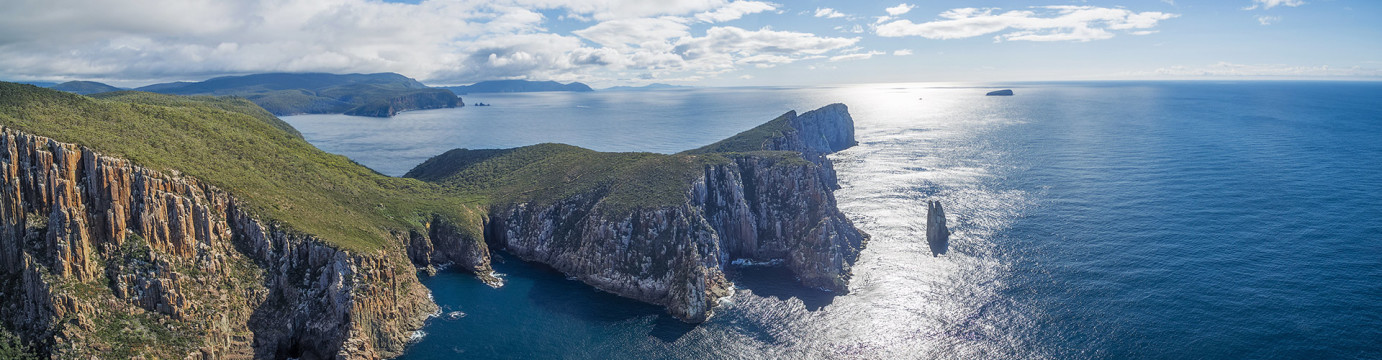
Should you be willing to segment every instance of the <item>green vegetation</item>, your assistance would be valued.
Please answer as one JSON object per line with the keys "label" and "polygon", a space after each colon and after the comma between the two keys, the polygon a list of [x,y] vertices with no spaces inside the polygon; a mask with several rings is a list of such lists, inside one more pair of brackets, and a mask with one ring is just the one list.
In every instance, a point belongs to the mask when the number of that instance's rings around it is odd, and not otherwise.
{"label": "green vegetation", "polygon": [[790,111],[775,119],[715,143],[699,148],[686,151],[682,154],[694,154],[740,152],[747,152],[763,150],[772,140],[784,137],[786,133],[793,130],[788,122],[790,118],[795,116],[795,111]]}
{"label": "green vegetation", "polygon": [[561,144],[541,144],[519,148],[496,150],[455,149],[430,159],[413,169],[404,176],[442,184],[461,191],[489,196],[496,203],[528,202],[547,204],[579,194],[596,192],[604,194],[603,205],[613,211],[625,211],[633,208],[674,205],[684,200],[688,185],[698,177],[706,164],[729,161],[724,156],[694,156],[647,153],[607,153]]}
{"label": "green vegetation", "polygon": [[289,124],[252,102],[242,98],[231,96],[220,97],[206,96],[178,96],[136,91],[116,91],[90,95],[94,98],[112,100],[123,102],[163,106],[183,106],[190,100],[205,105],[227,111],[240,113],[252,116],[279,129],[301,138],[301,134]]}
{"label": "green vegetation", "polygon": [[33,352],[31,348],[23,343],[18,337],[6,330],[0,328],[0,359],[19,360],[36,360],[41,359],[39,355]]}
{"label": "green vegetation", "polygon": [[366,74],[270,73],[216,78],[194,83],[172,83],[149,85],[135,90],[178,95],[195,95],[238,96],[246,98],[275,115],[338,113],[354,115],[388,117],[397,111],[380,111],[380,104],[407,104],[409,109],[424,109],[454,107],[459,103],[455,94],[446,89],[430,88],[410,78],[395,73]]}
{"label": "green vegetation", "polygon": [[[383,176],[344,157],[323,152],[252,111],[241,111],[243,106],[227,106],[240,100],[202,97],[165,97],[136,93],[111,95],[106,99],[97,99],[25,85],[0,82],[0,124],[61,141],[79,144],[160,171],[176,170],[226,190],[248,205],[246,209],[293,230],[315,235],[324,241],[359,252],[390,248],[391,230],[421,229],[425,220],[437,215],[459,224],[475,224],[483,214],[482,197],[470,196],[417,180]],[[470,235],[481,238],[477,227]]]}
{"label": "green vegetation", "polygon": [[[108,350],[100,355],[105,358],[116,359],[129,359],[139,356],[150,358],[179,358],[199,348],[204,337],[203,331],[195,328],[186,322],[172,321],[155,313],[135,310],[133,311],[112,311],[102,315],[90,317],[95,326],[93,335],[102,343],[110,345]],[[81,349],[76,352],[90,351],[88,349]]]}
{"label": "green vegetation", "polygon": [[774,166],[815,166],[796,152],[782,151],[762,151],[698,154],[614,153],[600,152],[568,145],[550,143],[510,149],[487,149],[481,150],[455,149],[432,158],[412,169],[404,176],[444,185],[462,192],[487,196],[496,204],[527,202],[544,205],[580,194],[596,193],[604,197],[600,200],[606,210],[618,213],[638,208],[672,206],[684,202],[691,183],[700,176],[706,165],[725,164],[737,158],[751,156],[770,160]]}

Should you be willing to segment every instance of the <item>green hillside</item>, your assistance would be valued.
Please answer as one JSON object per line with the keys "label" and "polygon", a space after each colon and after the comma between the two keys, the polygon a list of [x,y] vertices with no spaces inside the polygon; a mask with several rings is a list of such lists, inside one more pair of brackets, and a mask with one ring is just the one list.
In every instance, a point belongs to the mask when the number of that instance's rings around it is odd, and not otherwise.
{"label": "green hillside", "polygon": [[429,159],[408,172],[404,176],[444,185],[457,191],[485,196],[498,205],[526,202],[542,205],[569,198],[573,195],[595,193],[604,198],[600,201],[608,211],[619,212],[642,207],[674,206],[684,202],[691,183],[701,176],[706,165],[725,164],[736,158],[748,156],[771,159],[776,166],[813,165],[796,152],[770,151],[730,152],[699,154],[616,153],[595,151],[569,145],[548,143],[509,149],[489,149],[481,150],[455,149]]}
{"label": "green hillside", "polygon": [[[344,157],[323,152],[282,127],[286,126],[239,100],[207,97],[175,97],[133,92],[108,95],[98,99],[26,85],[0,82],[0,124],[60,141],[80,144],[110,155],[126,158],[154,170],[176,170],[227,190],[249,204],[250,210],[295,230],[315,235],[328,242],[361,252],[389,247],[390,230],[420,229],[424,220],[436,214],[462,224],[478,224],[482,215],[482,199],[416,180],[383,176]],[[471,229],[475,238],[480,238],[478,226]]]}
{"label": "green hillside", "polygon": [[488,196],[497,204],[524,202],[545,204],[579,194],[595,191],[605,195],[604,205],[616,211],[643,206],[675,205],[684,199],[688,184],[699,176],[705,164],[729,161],[723,156],[684,156],[647,153],[619,153],[599,152],[569,145],[548,143],[512,149],[492,150],[455,149],[427,160],[404,176],[442,184],[460,191]]}
{"label": "green hillside", "polygon": [[455,107],[460,103],[455,94],[446,89],[430,88],[415,80],[396,73],[360,74],[289,73],[269,73],[240,76],[219,77],[200,82],[181,82],[149,85],[134,90],[176,95],[196,95],[235,96],[244,97],[276,115],[341,113],[352,115],[387,117],[404,110],[444,108]]}
{"label": "green hillside", "polygon": [[762,150],[772,140],[784,137],[789,132],[793,130],[787,121],[795,115],[795,111],[790,111],[775,119],[715,143],[699,148],[686,151],[682,154],[697,154],[731,152],[741,152]]}
{"label": "green hillside", "polygon": [[191,96],[181,96],[160,94],[137,91],[117,91],[89,95],[94,98],[112,100],[123,102],[175,107],[186,105],[190,101],[194,101],[200,104],[232,112],[242,113],[254,117],[279,129],[301,138],[301,134],[289,124],[270,113],[254,103],[243,98],[235,97]]}

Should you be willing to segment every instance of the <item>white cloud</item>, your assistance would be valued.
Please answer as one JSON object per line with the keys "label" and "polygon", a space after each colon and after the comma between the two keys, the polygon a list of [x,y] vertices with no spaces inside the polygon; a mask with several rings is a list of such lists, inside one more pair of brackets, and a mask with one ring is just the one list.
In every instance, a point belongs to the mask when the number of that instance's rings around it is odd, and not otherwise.
{"label": "white cloud", "polygon": [[876,55],[886,54],[880,51],[870,51],[864,53],[844,54],[830,57],[828,61],[832,62],[869,59]]}
{"label": "white cloud", "polygon": [[1270,16],[1260,15],[1255,17],[1261,25],[1270,25],[1280,21],[1282,18],[1279,16]]}
{"label": "white cloud", "polygon": [[775,10],[778,5],[772,3],[756,1],[735,1],[725,6],[715,10],[696,14],[695,18],[707,23],[724,22],[735,20],[749,14]]}
{"label": "white cloud", "polygon": [[912,55],[913,51],[909,49],[901,49],[893,52],[893,55],[898,56],[905,56]]}
{"label": "white cloud", "polygon": [[689,26],[684,23],[684,19],[673,17],[662,17],[660,18],[637,18],[605,21],[581,30],[571,31],[576,35],[587,39],[604,46],[620,48],[632,46],[639,46],[650,43],[662,43],[668,39],[689,36]]}
{"label": "white cloud", "polygon": [[846,17],[847,15],[839,12],[831,8],[817,8],[814,14],[815,17],[826,18],[837,18]]}
{"label": "white cloud", "polygon": [[706,31],[706,36],[679,40],[674,51],[688,59],[700,59],[708,56],[733,55],[771,54],[798,58],[803,55],[817,55],[854,45],[860,38],[842,38],[820,37],[807,33],[784,31],[777,31],[766,28],[751,31],[735,27],[712,27]]}
{"label": "white cloud", "polygon": [[1334,67],[1326,65],[1312,66],[1299,66],[1280,64],[1238,64],[1227,62],[1220,62],[1212,65],[1199,67],[1179,66],[1160,68],[1154,71],[1154,75],[1182,77],[1279,77],[1302,78],[1356,78],[1360,77],[1375,78],[1382,77],[1382,69],[1357,67]]}
{"label": "white cloud", "polygon": [[915,8],[916,6],[904,3],[893,7],[886,8],[885,11],[891,16],[899,16],[904,14]]}
{"label": "white cloud", "polygon": [[[424,0],[418,4],[387,3],[374,0],[295,0],[252,2],[207,0],[145,0],[80,2],[76,0],[45,0],[8,4],[0,14],[0,78],[32,80],[97,80],[123,85],[140,85],[158,81],[200,80],[215,76],[277,71],[351,73],[396,72],[434,84],[459,84],[495,78],[519,78],[563,81],[600,79],[639,77],[689,79],[722,74],[742,66],[765,66],[836,54],[860,41],[856,38],[824,37],[809,33],[719,26],[694,35],[690,29],[695,22],[728,22],[748,14],[776,10],[780,5],[762,1],[694,0],[645,1],[641,0]],[[588,28],[557,34],[543,26],[547,9],[565,19],[596,22]]]}
{"label": "white cloud", "polygon": [[1303,0],[1253,0],[1253,4],[1243,9],[1246,10],[1252,10],[1260,8],[1264,10],[1279,6],[1296,7],[1306,4]]}
{"label": "white cloud", "polygon": [[999,41],[1088,41],[1112,38],[1115,34],[1108,30],[1123,30],[1146,29],[1154,27],[1162,20],[1170,19],[1180,15],[1158,12],[1135,12],[1121,8],[1108,8],[1089,6],[1043,6],[1025,10],[1016,10],[998,13],[996,8],[979,9],[975,8],[962,8],[949,10],[938,15],[943,19],[919,24],[906,20],[899,20],[880,25],[875,30],[878,35],[888,37],[919,36],[931,39],[953,39],[966,38],[1014,30],[994,37]]}
{"label": "white cloud", "polygon": [[866,32],[862,26],[858,24],[855,24],[851,26],[846,26],[842,25],[840,26],[836,26],[832,29],[842,32],[858,34]]}
{"label": "white cloud", "polygon": [[[517,6],[535,9],[557,9],[564,8],[575,14],[591,17],[596,20],[609,20],[670,15],[688,15],[718,9],[728,4],[728,0],[661,0],[657,1],[637,0],[509,0]],[[474,2],[485,3],[485,1],[469,0],[465,2]],[[425,2],[435,2],[435,0]]]}

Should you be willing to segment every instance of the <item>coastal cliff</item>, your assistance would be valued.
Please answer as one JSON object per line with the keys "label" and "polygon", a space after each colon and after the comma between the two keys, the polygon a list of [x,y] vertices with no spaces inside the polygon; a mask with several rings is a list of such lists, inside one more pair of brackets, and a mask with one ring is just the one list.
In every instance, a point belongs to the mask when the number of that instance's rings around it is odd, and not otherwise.
{"label": "coastal cliff", "polygon": [[436,307],[417,277],[417,267],[454,263],[485,278],[489,273],[488,250],[482,240],[483,211],[457,195],[419,181],[386,177],[339,156],[320,152],[261,109],[250,111],[219,98],[130,93],[96,99],[0,81],[0,305],[0,341],[45,358],[249,358],[370,359],[397,356]]}
{"label": "coastal cliff", "polygon": [[850,268],[867,238],[834,207],[834,173],[824,155],[852,144],[852,122],[842,104],[769,122],[774,134],[742,142],[754,129],[726,141],[753,145],[719,152],[673,154],[603,153],[555,143],[505,150],[454,150],[427,161],[404,178],[390,178],[311,146],[272,117],[217,98],[125,93],[98,99],[0,82],[0,305],[1,341],[17,343],[44,358],[239,358],[364,359],[397,356],[436,307],[417,276],[450,265],[499,286],[490,267],[490,248],[501,248],[526,260],[545,263],[599,289],[662,306],[684,321],[703,322],[733,289],[723,270],[737,259],[784,263],[805,286],[847,292]]}
{"label": "coastal cliff", "polygon": [[725,277],[724,270],[733,260],[779,261],[792,271],[803,285],[839,292],[847,291],[851,268],[867,238],[836,207],[833,190],[838,188],[834,171],[824,155],[854,145],[853,124],[844,105],[836,104],[797,117],[795,111],[766,124],[774,129],[771,133],[753,130],[728,139],[715,149],[671,155],[640,153],[601,153],[564,145],[548,144],[505,150],[454,150],[424,162],[405,176],[494,196],[484,236],[487,242],[524,260],[542,263],[601,290],[666,307],[671,314],[690,323],[707,320],[720,298],[730,295],[732,285]]}
{"label": "coastal cliff", "polygon": [[0,311],[9,328],[37,339],[40,346],[57,356],[92,357],[141,354],[167,358],[198,357],[316,358],[376,358],[400,354],[408,336],[435,307],[405,261],[387,253],[357,254],[261,220],[242,209],[234,196],[198,180],[154,171],[85,148],[6,128],[0,137],[0,258],[5,306]]}

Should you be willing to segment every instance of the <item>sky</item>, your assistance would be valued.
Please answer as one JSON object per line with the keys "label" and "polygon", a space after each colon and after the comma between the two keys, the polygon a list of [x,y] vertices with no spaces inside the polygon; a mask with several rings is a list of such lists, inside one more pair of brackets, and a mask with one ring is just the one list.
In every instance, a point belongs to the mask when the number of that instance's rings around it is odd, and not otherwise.
{"label": "sky", "polygon": [[198,81],[217,76],[270,72],[399,73],[433,85],[461,85],[496,79],[579,81],[598,87],[660,83],[705,86],[796,86],[890,82],[972,82],[1178,79],[1303,79],[1382,80],[1382,0],[1311,0],[937,1],[555,0],[408,0],[287,0],[267,1],[185,0],[0,0],[0,79],[16,81],[93,80],[128,87],[171,81]]}

